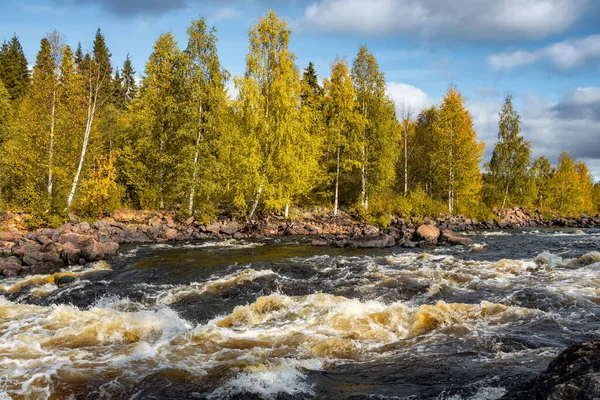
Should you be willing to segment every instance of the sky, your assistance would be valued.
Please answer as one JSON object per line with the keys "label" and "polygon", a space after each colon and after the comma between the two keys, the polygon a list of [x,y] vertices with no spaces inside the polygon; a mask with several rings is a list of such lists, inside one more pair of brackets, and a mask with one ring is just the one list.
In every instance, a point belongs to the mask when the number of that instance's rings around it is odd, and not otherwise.
{"label": "sky", "polygon": [[186,29],[192,19],[202,16],[217,29],[219,55],[223,66],[234,76],[243,74],[248,46],[248,31],[269,9],[273,9],[288,22],[293,32],[290,45],[302,70],[312,60],[321,79],[330,75],[330,63],[337,58],[345,58],[351,63],[361,45],[366,45],[375,56],[386,76],[389,93],[397,105],[408,104],[417,114],[422,108],[439,103],[450,84],[455,85],[463,93],[480,139],[486,142],[484,161],[489,160],[497,135],[498,114],[505,96],[511,94],[522,121],[522,134],[531,142],[533,157],[546,156],[554,164],[563,150],[568,150],[574,158],[585,161],[596,178],[600,180],[600,1],[595,0],[214,0],[0,0],[2,12],[0,19],[0,40],[18,36],[30,63],[34,62],[41,38],[56,28],[73,48],[81,41],[84,50],[90,50],[97,27],[102,29],[116,66],[120,66],[128,53],[140,77],[155,41],[161,33],[172,31],[183,48],[187,44]]}

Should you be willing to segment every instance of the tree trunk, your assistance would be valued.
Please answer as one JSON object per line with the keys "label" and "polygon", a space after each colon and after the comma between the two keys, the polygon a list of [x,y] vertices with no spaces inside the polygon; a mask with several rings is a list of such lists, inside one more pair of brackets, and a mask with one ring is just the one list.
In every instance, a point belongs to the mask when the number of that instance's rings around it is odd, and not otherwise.
{"label": "tree trunk", "polygon": [[341,151],[339,143],[338,144],[337,152],[336,173],[335,191],[334,206],[334,216],[337,216],[338,212],[339,189],[340,165],[340,151]]}
{"label": "tree trunk", "polygon": [[406,197],[408,193],[408,165],[407,154],[408,156],[407,147],[407,135],[408,133],[407,124],[405,121],[404,138],[404,196]]}
{"label": "tree trunk", "polygon": [[287,220],[289,216],[289,202],[287,202],[285,206],[284,214],[284,218]]}
{"label": "tree trunk", "polygon": [[50,202],[52,201],[53,183],[53,165],[54,143],[55,117],[56,101],[56,89],[57,91],[56,84],[53,87],[52,99],[51,108],[51,121],[49,143],[49,150],[48,173],[48,180],[47,187],[48,197]]}
{"label": "tree trunk", "polygon": [[509,188],[509,184],[507,183],[505,190],[505,191],[502,204],[502,209],[506,208],[505,207],[506,202],[508,194]]}
{"label": "tree trunk", "polygon": [[195,151],[193,163],[193,167],[192,180],[190,185],[190,189],[188,210],[188,214],[191,215],[193,214],[194,199],[196,180],[198,168],[199,150],[199,144],[201,139],[202,131],[201,125],[202,115],[202,106],[200,106],[199,111],[199,123],[196,141],[195,147]]}
{"label": "tree trunk", "polygon": [[74,178],[71,190],[68,197],[65,212],[69,210],[76,192],[79,180],[85,159],[88,144],[96,108],[98,93],[98,87],[94,94],[92,83],[92,79],[90,75],[90,84],[88,106],[88,112],[81,154],[76,174]]}
{"label": "tree trunk", "polygon": [[250,213],[248,218],[250,221],[253,217],[259,202],[261,194],[263,189],[263,184],[261,179],[261,183],[259,185],[255,199]]}
{"label": "tree trunk", "polygon": [[362,152],[362,156],[361,177],[361,202],[362,205],[366,210],[367,206],[366,182],[366,175],[365,164],[366,152],[365,145],[363,145]]}

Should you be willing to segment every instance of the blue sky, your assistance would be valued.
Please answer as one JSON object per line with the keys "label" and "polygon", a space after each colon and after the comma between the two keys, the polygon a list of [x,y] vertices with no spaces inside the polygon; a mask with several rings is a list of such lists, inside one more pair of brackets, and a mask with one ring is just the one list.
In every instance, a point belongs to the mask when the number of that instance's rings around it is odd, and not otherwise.
{"label": "blue sky", "polygon": [[243,73],[248,44],[247,31],[271,7],[287,20],[294,32],[290,43],[301,69],[313,61],[321,78],[328,76],[330,63],[338,56],[352,60],[361,44],[366,44],[375,55],[387,77],[389,93],[397,103],[406,102],[417,112],[423,107],[439,102],[450,83],[456,84],[465,97],[481,139],[487,142],[486,159],[490,155],[496,138],[498,114],[504,95],[512,93],[523,122],[523,134],[532,144],[534,156],[546,155],[554,164],[561,150],[567,149],[577,158],[587,162],[596,176],[600,178],[600,2],[593,0],[403,0],[263,0],[3,0],[3,14],[0,18],[0,39],[8,40],[14,33],[18,35],[30,63],[34,62],[40,39],[55,28],[62,33],[73,48],[80,41],[84,49],[90,49],[96,28],[102,28],[116,65],[121,65],[128,52],[139,74],[159,33],[172,31],[183,47],[187,41],[185,31],[191,19],[202,15],[218,29],[219,53],[223,65],[235,76]]}

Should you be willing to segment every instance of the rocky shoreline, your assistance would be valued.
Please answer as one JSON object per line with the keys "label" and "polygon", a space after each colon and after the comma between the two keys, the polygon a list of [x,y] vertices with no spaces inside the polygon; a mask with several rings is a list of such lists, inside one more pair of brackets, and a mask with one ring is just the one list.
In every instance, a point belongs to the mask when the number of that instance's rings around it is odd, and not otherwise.
{"label": "rocky shoreline", "polygon": [[240,222],[229,219],[204,225],[192,217],[182,221],[176,221],[173,214],[144,211],[122,210],[90,223],[72,217],[70,221],[58,228],[43,228],[32,231],[23,228],[26,224],[27,214],[5,213],[0,220],[0,275],[7,277],[19,275],[54,273],[67,266],[78,265],[109,258],[118,254],[119,245],[127,243],[157,243],[171,241],[212,240],[255,238],[292,235],[314,235],[313,245],[358,248],[381,248],[397,246],[408,248],[428,248],[440,245],[458,245],[467,246],[473,243],[471,239],[453,232],[488,229],[510,229],[530,227],[600,228],[600,215],[593,217],[583,216],[577,219],[562,219],[544,220],[536,213],[530,214],[520,209],[504,210],[498,219],[483,222],[462,217],[442,217],[420,221],[393,219],[387,229],[360,222],[348,215],[332,216],[307,213],[293,220],[287,220],[280,216],[270,216],[256,221]]}

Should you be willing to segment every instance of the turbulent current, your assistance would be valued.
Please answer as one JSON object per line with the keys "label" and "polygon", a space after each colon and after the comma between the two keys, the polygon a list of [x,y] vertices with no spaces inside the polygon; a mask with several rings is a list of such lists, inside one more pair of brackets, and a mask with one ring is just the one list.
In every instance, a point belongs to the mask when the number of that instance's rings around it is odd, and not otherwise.
{"label": "turbulent current", "polygon": [[[477,243],[469,248],[438,248],[427,251],[314,248],[306,237],[264,240],[141,246],[122,249],[122,255],[108,263],[101,262],[50,276],[30,276],[0,281],[0,399],[322,399],[500,399],[507,391],[543,370],[558,351],[575,342],[600,337],[600,231],[539,231],[483,232],[469,234]],[[71,283],[59,285],[63,276],[75,278]]]}

